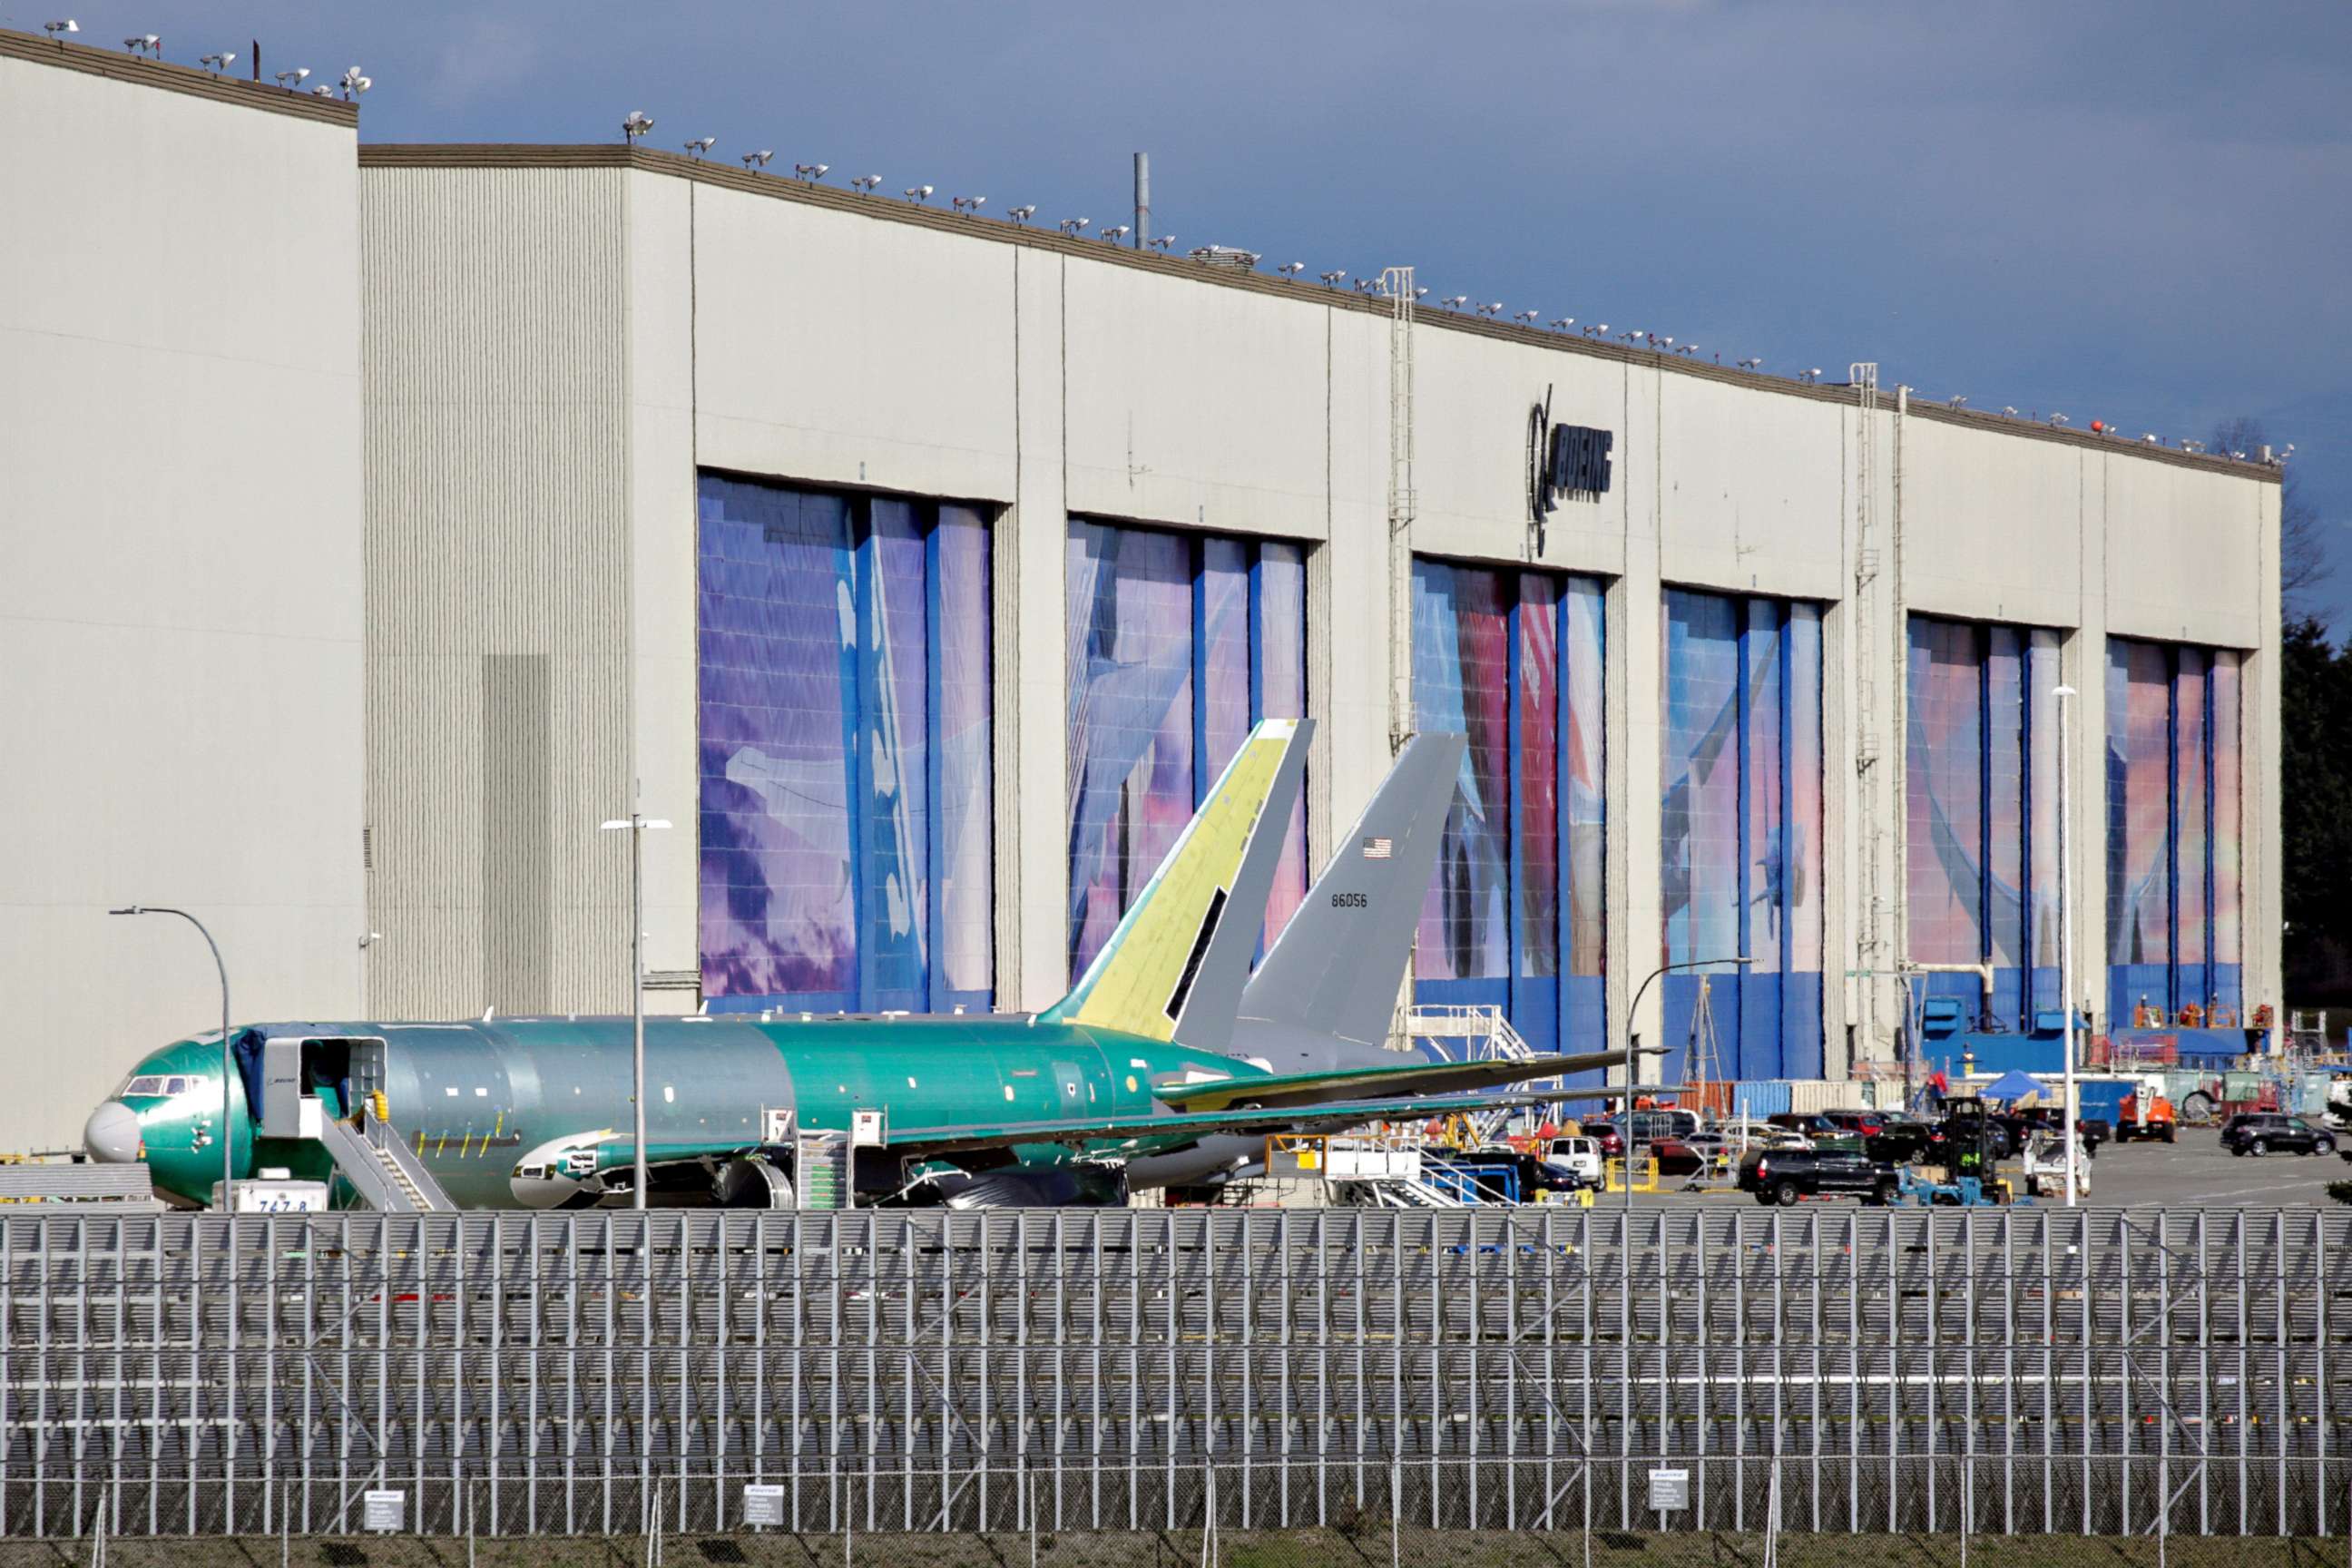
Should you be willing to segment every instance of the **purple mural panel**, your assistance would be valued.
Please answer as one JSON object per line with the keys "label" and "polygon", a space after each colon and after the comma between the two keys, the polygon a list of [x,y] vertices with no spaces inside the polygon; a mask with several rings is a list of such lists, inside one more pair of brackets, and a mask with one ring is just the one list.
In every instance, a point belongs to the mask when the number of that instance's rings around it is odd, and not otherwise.
{"label": "purple mural panel", "polygon": [[1738,952],[1740,862],[1738,682],[1739,660],[1739,602],[1723,596],[1667,590],[1664,620],[1661,849],[1662,963],[1677,963]]}
{"label": "purple mural panel", "polygon": [[857,988],[849,790],[856,639],[848,502],[842,497],[705,479],[701,486],[698,593],[701,963],[706,994],[796,994],[850,999]]}
{"label": "purple mural panel", "polygon": [[[1822,607],[1806,602],[1788,605],[1787,651],[1790,743],[1786,770],[1789,795],[1787,880],[1789,914],[1786,967],[1794,975],[1819,975],[1824,962],[1824,914],[1822,898],[1823,752],[1822,706],[1823,681]],[[1810,1014],[1800,1008],[1792,1012],[1800,1033],[1810,1028],[1812,1037],[1788,1041],[1790,1073],[1818,1073],[1822,1050],[1816,994]]]}
{"label": "purple mural panel", "polygon": [[1185,536],[1071,521],[1066,584],[1069,637],[1067,751],[1072,842],[1069,970],[1074,978],[1086,969],[1189,820],[1194,808],[1192,550]]}
{"label": "purple mural panel", "polygon": [[[1305,668],[1307,577],[1304,550],[1297,546],[1269,542],[1259,546],[1258,574],[1260,615],[1258,685],[1260,718],[1304,718],[1307,700]],[[1271,944],[1303,900],[1308,884],[1305,791],[1291,817],[1280,864],[1268,901],[1265,941]]]}
{"label": "purple mural panel", "polygon": [[1982,961],[1981,885],[1983,729],[1981,628],[1973,623],[1913,617],[1910,626],[1906,814],[1907,921],[1910,955],[1916,962],[1971,964]]}
{"label": "purple mural panel", "polygon": [[1430,981],[1509,977],[1510,963],[1507,918],[1508,890],[1509,697],[1509,606],[1506,578],[1498,572],[1417,560],[1414,563],[1414,689],[1417,723],[1422,730],[1466,734],[1468,745],[1443,840],[1435,880],[1424,904],[1414,973]]}
{"label": "purple mural panel", "polygon": [[1517,974],[1547,977],[1558,973],[1559,959],[1559,700],[1558,660],[1559,595],[1557,579],[1524,573],[1518,580],[1517,784],[1515,828],[1519,866]]}
{"label": "purple mural panel", "polygon": [[940,691],[936,731],[939,788],[935,809],[937,841],[938,968],[948,992],[983,1004],[993,989],[993,815],[992,570],[987,521],[974,509],[942,504],[935,536],[937,628],[933,668]]}
{"label": "purple mural panel", "polygon": [[1602,742],[1605,587],[1590,578],[1571,578],[1569,584],[1563,658],[1567,670],[1569,717],[1562,763],[1569,796],[1570,844],[1570,970],[1576,976],[1600,976],[1605,972],[1604,863],[1605,847],[1604,757]]}
{"label": "purple mural panel", "polygon": [[2241,832],[2241,654],[2224,649],[2214,654],[2211,672],[2212,844],[2212,962],[2215,967],[2217,999],[2225,1005],[2241,1006],[2239,970],[2242,963],[2241,899],[2242,851]]}

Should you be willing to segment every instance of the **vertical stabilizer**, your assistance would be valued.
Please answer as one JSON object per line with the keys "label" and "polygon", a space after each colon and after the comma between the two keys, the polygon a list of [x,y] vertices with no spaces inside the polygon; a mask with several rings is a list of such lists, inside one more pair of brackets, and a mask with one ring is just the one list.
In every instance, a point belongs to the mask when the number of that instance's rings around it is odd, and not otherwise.
{"label": "vertical stabilizer", "polygon": [[1293,1025],[1369,1046],[1386,1039],[1425,894],[1430,885],[1467,740],[1459,734],[1425,733],[1412,738],[1248,984],[1240,1007],[1244,1020]]}
{"label": "vertical stabilizer", "polygon": [[1297,796],[1313,722],[1307,720],[1267,720],[1256,726],[1089,968],[1068,994],[1037,1016],[1041,1021],[1091,1025],[1218,1051],[1229,1043],[1291,811]]}

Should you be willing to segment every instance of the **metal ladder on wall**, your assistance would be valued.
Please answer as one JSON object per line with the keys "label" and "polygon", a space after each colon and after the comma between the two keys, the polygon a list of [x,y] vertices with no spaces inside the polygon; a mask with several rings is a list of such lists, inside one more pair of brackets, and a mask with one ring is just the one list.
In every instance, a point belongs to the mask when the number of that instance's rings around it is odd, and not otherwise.
{"label": "metal ladder on wall", "polygon": [[1413,338],[1416,300],[1413,267],[1385,268],[1380,287],[1390,301],[1390,478],[1388,486],[1391,696],[1391,737],[1392,752],[1401,751],[1416,728],[1412,687],[1412,527],[1417,505],[1414,480],[1413,395]]}
{"label": "metal ladder on wall", "polygon": [[1877,619],[1869,593],[1881,574],[1884,547],[1876,502],[1878,399],[1877,365],[1874,361],[1851,363],[1848,376],[1858,400],[1856,528],[1853,615],[1855,716],[1853,737],[1857,795],[1865,825],[1863,916],[1860,936],[1860,1019],[1864,1049],[1878,1037],[1880,1021],[1878,976],[1894,967],[1888,906],[1883,881],[1893,860],[1885,816],[1871,797],[1880,780],[1878,737],[1882,731]]}

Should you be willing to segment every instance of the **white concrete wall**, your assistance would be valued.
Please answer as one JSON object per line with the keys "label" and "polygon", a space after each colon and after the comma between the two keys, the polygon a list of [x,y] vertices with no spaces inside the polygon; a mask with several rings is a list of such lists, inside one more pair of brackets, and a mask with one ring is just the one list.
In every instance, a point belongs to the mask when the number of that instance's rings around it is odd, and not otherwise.
{"label": "white concrete wall", "polygon": [[137,70],[103,76],[0,53],[0,817],[12,825],[0,864],[0,990],[12,1021],[0,1058],[0,1151],[79,1145],[82,1120],[142,1054],[218,1022],[214,967],[196,932],[170,918],[107,919],[108,907],[133,902],[184,905],[220,942],[240,1020],[356,1011],[362,910],[358,184],[352,128],[143,84]]}
{"label": "white concrete wall", "polygon": [[[1065,826],[1063,558],[1070,512],[1310,542],[1310,707],[1322,724],[1310,800],[1317,859],[1370,792],[1388,754],[1389,322],[1351,297],[1302,285],[1222,284],[1201,269],[798,188],[654,158],[626,175],[629,574],[636,676],[632,751],[651,812],[691,823],[693,468],[996,503],[1000,989],[1003,1005],[1038,1005],[1060,993]],[[1425,314],[1415,335],[1416,551],[1474,562],[1528,562],[1610,579],[1608,739],[1610,960],[1612,1016],[1658,952],[1659,592],[1670,584],[1823,601],[1829,1061],[1843,1063],[1849,1016],[1881,1050],[1895,1011],[1836,980],[1858,963],[1873,899],[1900,942],[1904,614],[1967,616],[2066,629],[2077,687],[2078,919],[2085,961],[2098,954],[2100,641],[2110,630],[2248,648],[2248,998],[2276,1000],[2274,768],[2275,487],[2245,474],[2166,461],[2131,447],[1913,408],[1889,385],[1870,422],[1872,559],[1864,561],[1864,416],[1853,393],[1748,378]],[[1561,502],[1538,549],[1524,518],[1527,415],[1549,392],[1553,419],[1614,431],[1614,486],[1595,500]],[[663,844],[648,909],[656,968],[692,963],[692,835]],[[519,203],[499,244],[546,247],[557,220]]]}

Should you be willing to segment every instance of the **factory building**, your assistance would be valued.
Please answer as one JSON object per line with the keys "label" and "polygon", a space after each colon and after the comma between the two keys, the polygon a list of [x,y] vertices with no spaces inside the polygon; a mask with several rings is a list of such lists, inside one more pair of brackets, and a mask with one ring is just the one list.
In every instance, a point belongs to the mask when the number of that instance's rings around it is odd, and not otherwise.
{"label": "factory building", "polygon": [[79,1147],[82,1120],[137,1058],[139,1047],[218,1026],[220,985],[205,942],[174,917],[108,918],[111,907],[184,907],[221,944],[235,1006],[299,1016],[356,1009],[364,933],[360,221],[353,106],[3,30],[0,37],[0,990],[10,1028],[0,1052],[0,1152]]}
{"label": "factory building", "polygon": [[[331,874],[366,888],[333,936],[370,1016],[425,1017],[627,1006],[628,849],[599,824],[635,809],[673,826],[645,837],[646,959],[657,1008],[1014,1010],[1050,1002],[1099,945],[1255,720],[1307,714],[1318,722],[1306,795],[1265,917],[1271,939],[1343,837],[1403,732],[1459,729],[1471,743],[1420,931],[1412,991],[1422,1006],[1496,1007],[1531,1045],[1585,1048],[1631,1028],[1718,1078],[1836,1078],[1894,1052],[1904,964],[2009,1028],[2058,1005],[2061,801],[2070,803],[2078,997],[2100,1022],[2278,1002],[2277,470],[1921,401],[1860,368],[1802,384],[1654,346],[1518,326],[1377,295],[623,146],[358,146],[342,131],[364,480],[337,494],[363,515],[364,552],[332,589],[363,609],[364,696],[346,707]],[[126,1061],[163,1036],[90,1017],[85,1028]],[[120,994],[162,978],[85,953]],[[204,995],[188,982],[161,1005],[183,1028]],[[252,1016],[331,1006],[284,989]],[[266,847],[295,854],[325,807]]]}

